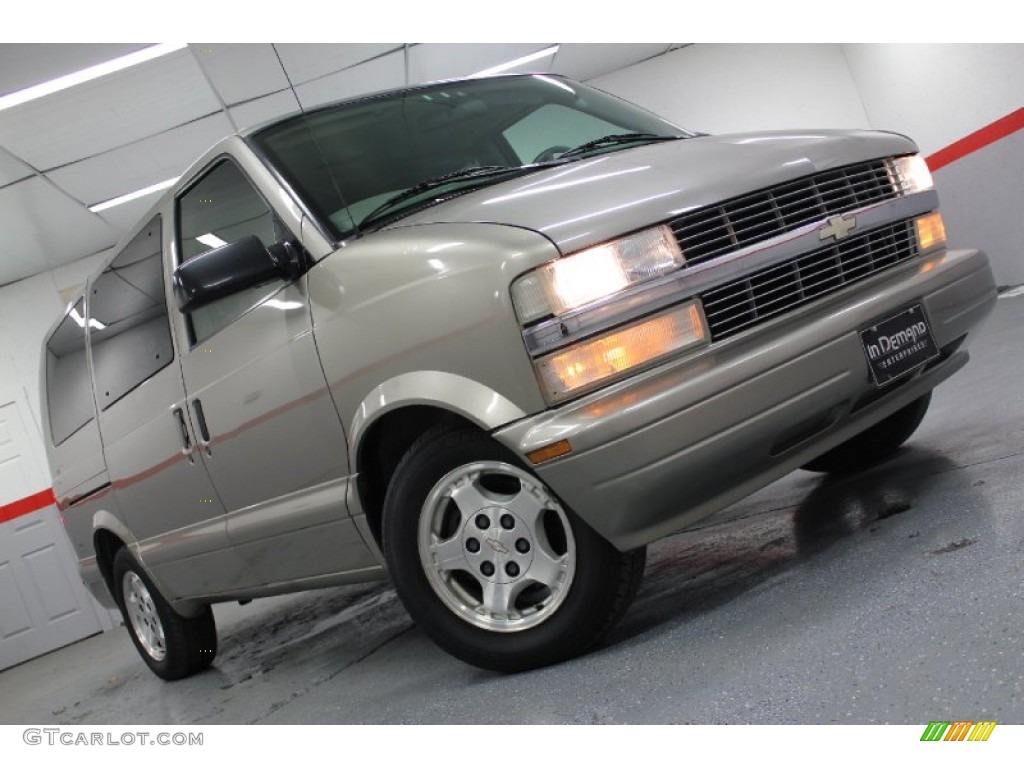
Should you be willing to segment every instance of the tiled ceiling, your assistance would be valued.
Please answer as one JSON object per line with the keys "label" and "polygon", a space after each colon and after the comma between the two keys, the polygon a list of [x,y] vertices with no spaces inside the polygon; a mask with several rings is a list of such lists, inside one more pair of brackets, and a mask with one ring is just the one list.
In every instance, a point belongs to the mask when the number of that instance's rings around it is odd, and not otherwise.
{"label": "tiled ceiling", "polygon": [[[463,76],[548,48],[554,43],[510,44],[232,44],[196,43],[176,52],[0,112],[0,286],[60,266],[113,246],[157,198],[157,194],[93,214],[88,206],[179,176],[210,144],[233,132],[295,111],[355,95],[413,83]],[[148,47],[146,43],[130,44],[0,44],[0,96]],[[522,71],[549,71],[585,81],[665,52],[678,44],[592,44],[562,43],[555,54],[526,64]]]}

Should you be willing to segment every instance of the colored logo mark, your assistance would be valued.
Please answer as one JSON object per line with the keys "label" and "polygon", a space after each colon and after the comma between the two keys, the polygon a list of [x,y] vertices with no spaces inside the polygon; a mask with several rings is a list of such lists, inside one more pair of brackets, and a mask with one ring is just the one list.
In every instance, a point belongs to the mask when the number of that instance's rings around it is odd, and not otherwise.
{"label": "colored logo mark", "polygon": [[987,741],[992,732],[997,724],[996,721],[930,721],[921,737],[920,741]]}

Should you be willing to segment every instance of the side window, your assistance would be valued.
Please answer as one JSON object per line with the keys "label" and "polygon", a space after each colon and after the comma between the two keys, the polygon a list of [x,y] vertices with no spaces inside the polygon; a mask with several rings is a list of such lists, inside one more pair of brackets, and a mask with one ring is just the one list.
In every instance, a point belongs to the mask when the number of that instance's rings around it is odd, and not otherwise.
{"label": "side window", "polygon": [[173,355],[164,289],[161,238],[161,220],[158,216],[142,229],[93,283],[90,292],[88,325],[97,399],[100,409],[105,409],[170,363]]}
{"label": "side window", "polygon": [[[256,235],[265,247],[294,238],[237,166],[228,161],[221,161],[178,200],[179,246],[183,263],[207,251],[249,235]],[[201,342],[219,331],[281,288],[285,281],[277,279],[221,299],[188,314],[193,343]]]}
{"label": "side window", "polygon": [[536,161],[546,150],[557,147],[563,151],[594,139],[626,130],[622,127],[574,109],[555,104],[547,104],[532,112],[503,131],[503,135],[510,145],[522,164]]}
{"label": "side window", "polygon": [[59,445],[94,418],[94,408],[92,400],[92,390],[86,358],[86,347],[84,298],[80,298],[46,342],[46,388],[51,437],[54,445]]}

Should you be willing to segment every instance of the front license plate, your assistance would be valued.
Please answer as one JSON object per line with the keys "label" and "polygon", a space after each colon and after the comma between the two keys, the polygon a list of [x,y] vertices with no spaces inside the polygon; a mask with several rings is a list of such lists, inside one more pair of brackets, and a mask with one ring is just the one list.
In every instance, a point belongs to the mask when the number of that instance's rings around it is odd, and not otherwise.
{"label": "front license plate", "polygon": [[876,385],[881,387],[918,368],[939,355],[928,321],[921,305],[915,305],[862,331],[861,336],[871,373]]}

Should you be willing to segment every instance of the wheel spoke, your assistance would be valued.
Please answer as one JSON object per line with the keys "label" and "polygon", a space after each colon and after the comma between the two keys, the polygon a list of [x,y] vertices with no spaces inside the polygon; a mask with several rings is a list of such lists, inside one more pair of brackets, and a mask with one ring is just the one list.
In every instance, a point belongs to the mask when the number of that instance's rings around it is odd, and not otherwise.
{"label": "wheel spoke", "polygon": [[439,571],[444,572],[467,569],[467,562],[461,538],[457,535],[444,541],[432,545],[430,549],[435,566]]}
{"label": "wheel spoke", "polygon": [[500,617],[507,617],[512,613],[515,599],[522,587],[522,584],[506,584],[482,580],[483,592],[482,605],[489,614]]}
{"label": "wheel spoke", "polygon": [[513,512],[536,534],[537,527],[540,523],[545,506],[542,501],[523,483],[518,492],[508,501],[503,503],[503,506]]}
{"label": "wheel spoke", "polygon": [[465,520],[479,511],[493,504],[492,500],[488,499],[475,484],[475,478],[466,481],[451,491],[450,496],[458,508],[463,520]]}
{"label": "wheel spoke", "polygon": [[568,569],[568,558],[565,554],[559,557],[551,555],[543,547],[537,547],[534,552],[533,561],[526,577],[553,590],[557,588],[560,583],[564,579]]}

